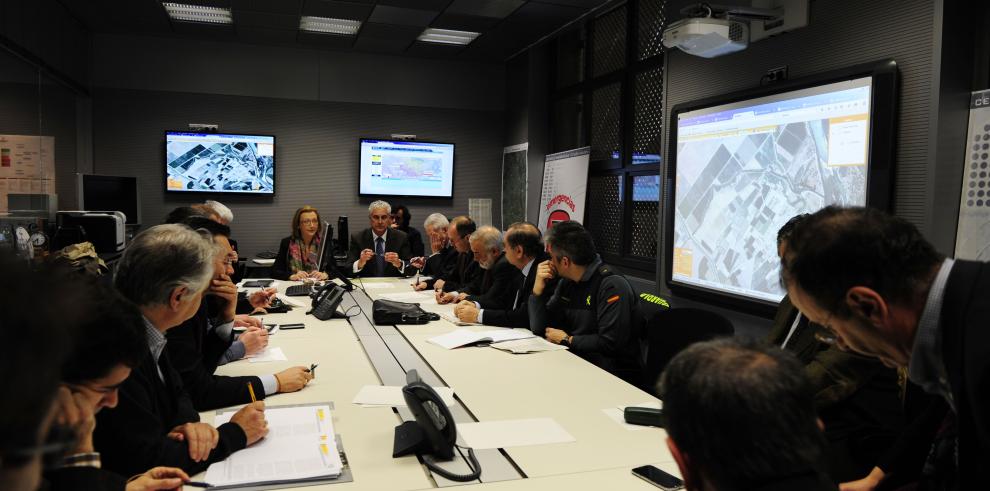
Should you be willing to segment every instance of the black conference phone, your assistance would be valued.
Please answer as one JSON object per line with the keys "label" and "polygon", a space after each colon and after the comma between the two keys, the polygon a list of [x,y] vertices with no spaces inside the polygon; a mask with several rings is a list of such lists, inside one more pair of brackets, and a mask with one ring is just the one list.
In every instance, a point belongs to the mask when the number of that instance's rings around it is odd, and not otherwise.
{"label": "black conference phone", "polygon": [[337,313],[337,308],[341,303],[345,290],[333,283],[328,283],[318,289],[313,293],[312,308],[310,312],[316,318],[322,320],[328,320],[334,317],[346,317]]}
{"label": "black conference phone", "polygon": [[395,428],[393,458],[415,453],[421,456],[425,465],[433,472],[451,481],[464,482],[476,480],[482,475],[480,465],[472,449],[468,449],[468,467],[473,471],[469,474],[455,474],[438,466],[428,455],[447,462],[455,457],[456,431],[454,420],[447,406],[433,388],[421,381],[416,370],[408,370],[407,375],[407,385],[401,389],[407,406],[414,416],[416,421],[406,421]]}

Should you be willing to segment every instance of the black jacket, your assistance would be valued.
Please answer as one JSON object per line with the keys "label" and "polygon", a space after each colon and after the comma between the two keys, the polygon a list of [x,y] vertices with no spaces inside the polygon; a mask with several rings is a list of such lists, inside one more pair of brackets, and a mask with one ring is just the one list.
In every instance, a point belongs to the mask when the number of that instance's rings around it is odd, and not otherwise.
{"label": "black jacket", "polygon": [[988,483],[985,468],[990,459],[990,304],[987,293],[990,289],[990,263],[958,260],[954,263],[945,287],[939,326],[942,336],[943,358],[953,398],[958,428],[958,449],[959,483]]}
{"label": "black jacket", "polygon": [[[357,273],[353,273],[353,263],[358,260],[362,251],[366,249],[375,250],[374,238],[372,228],[368,228],[359,233],[352,235],[346,270],[349,274],[353,274],[357,277],[373,277],[377,276],[394,277],[406,276],[398,268],[382,259],[385,268],[381,275],[377,275],[375,271],[377,258],[374,257],[367,262],[362,270]],[[385,252],[395,252],[403,262],[407,263],[412,256],[407,234],[398,229],[388,229],[385,238],[384,248]],[[412,268],[407,265],[407,272],[413,272]]]}
{"label": "black jacket", "polygon": [[432,279],[426,283],[431,289],[436,280],[442,279],[446,281],[457,267],[457,262],[459,254],[453,246],[449,245],[427,258],[421,274],[432,276]]}
{"label": "black jacket", "polygon": [[444,279],[443,291],[447,292],[456,291],[463,291],[472,285],[480,281],[484,271],[474,259],[472,253],[470,251],[463,253],[458,253],[453,270],[448,277]]}
{"label": "black jacket", "polygon": [[518,286],[523,279],[519,270],[508,261],[503,252],[496,260],[490,269],[484,270],[481,281],[472,286],[466,293],[468,293],[467,300],[480,303],[483,308],[495,308],[504,309],[511,308]]}
{"label": "black jacket", "polygon": [[103,469],[92,467],[62,467],[55,469],[49,470],[44,473],[44,479],[47,485],[40,488],[49,491],[74,491],[78,490],[95,491],[120,491],[126,488],[126,479],[121,476]]}
{"label": "black jacket", "polygon": [[518,328],[530,328],[528,309],[529,300],[535,281],[538,265],[549,258],[545,253],[535,258],[527,276],[523,277],[521,271],[514,267],[519,274],[512,280],[516,285],[510,289],[507,306],[501,307],[482,303],[481,307],[484,311],[482,317],[484,325]]}
{"label": "black jacket", "polygon": [[404,230],[400,229],[398,230],[405,232],[410,246],[411,253],[411,257],[419,257],[425,255],[425,248],[421,233],[415,228],[410,226]]}
{"label": "black jacket", "polygon": [[[100,452],[103,468],[128,477],[157,466],[179,467],[191,475],[203,471],[212,463],[224,460],[232,453],[246,447],[246,435],[238,424],[228,423],[218,426],[219,442],[205,462],[195,462],[190,458],[187,444],[167,437],[168,433],[177,426],[191,422],[199,422],[199,416],[182,384],[181,379],[170,363],[167,354],[163,352],[157,365],[149,351],[119,389],[119,404],[114,408],[105,408],[98,413],[94,439],[95,449]],[[161,367],[165,381],[160,378],[157,370]]]}
{"label": "black jacket", "polygon": [[251,403],[250,394],[246,384],[251,383],[258,399],[263,399],[265,395],[262,382],[258,376],[243,376],[237,377],[214,375],[218,361],[231,344],[232,339],[222,340],[212,331],[208,332],[210,315],[207,305],[211,298],[207,297],[203,301],[199,310],[194,316],[182,324],[165,332],[168,342],[164,351],[181,378],[184,386],[196,410],[201,411]]}

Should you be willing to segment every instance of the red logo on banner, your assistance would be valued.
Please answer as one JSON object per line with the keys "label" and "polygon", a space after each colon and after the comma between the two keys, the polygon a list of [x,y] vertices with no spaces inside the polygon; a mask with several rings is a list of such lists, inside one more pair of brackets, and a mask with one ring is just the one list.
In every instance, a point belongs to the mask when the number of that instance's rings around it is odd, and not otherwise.
{"label": "red logo on banner", "polygon": [[576,206],[571,198],[567,195],[560,194],[556,196],[548,202],[545,209],[549,210],[558,204],[563,203],[569,207],[572,212],[576,210]]}

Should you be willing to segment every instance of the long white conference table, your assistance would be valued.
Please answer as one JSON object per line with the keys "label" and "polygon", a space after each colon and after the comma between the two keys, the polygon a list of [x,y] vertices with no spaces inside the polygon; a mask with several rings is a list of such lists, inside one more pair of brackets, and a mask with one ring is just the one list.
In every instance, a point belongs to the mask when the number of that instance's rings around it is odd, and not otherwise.
{"label": "long white conference table", "polygon": [[[333,426],[340,439],[353,481],[312,486],[308,489],[351,490],[414,490],[460,485],[465,489],[502,490],[558,489],[579,490],[648,490],[656,488],[631,474],[631,468],[649,463],[678,476],[678,469],[666,446],[666,434],[661,428],[628,429],[605,414],[605,409],[657,400],[653,397],[565,350],[516,355],[487,347],[470,347],[448,350],[427,342],[429,338],[461,328],[477,330],[497,329],[489,326],[459,327],[443,319],[423,325],[375,326],[371,319],[371,302],[383,295],[412,291],[409,279],[366,279],[355,283],[359,287],[346,297],[338,310],[347,311],[351,318],[320,321],[308,314],[308,297],[283,297],[283,291],[294,282],[279,282],[279,297],[304,305],[284,314],[265,314],[265,323],[305,323],[305,330],[281,330],[270,337],[269,346],[281,348],[289,361],[254,363],[242,360],[219,367],[219,375],[256,375],[277,372],[289,367],[319,363],[315,379],[300,392],[270,396],[265,403],[271,406],[323,402],[333,402]],[[464,423],[551,417],[576,439],[572,442],[476,451],[483,472],[474,483],[454,483],[430,472],[416,456],[391,458],[394,427],[413,418],[406,407],[361,407],[350,402],[365,385],[404,386],[406,370],[415,369],[427,384],[452,388],[459,403],[450,408],[456,423]],[[442,466],[457,473],[469,472],[462,455]],[[450,313],[453,306],[423,305],[426,310]],[[212,422],[215,411],[201,413],[203,422]]]}

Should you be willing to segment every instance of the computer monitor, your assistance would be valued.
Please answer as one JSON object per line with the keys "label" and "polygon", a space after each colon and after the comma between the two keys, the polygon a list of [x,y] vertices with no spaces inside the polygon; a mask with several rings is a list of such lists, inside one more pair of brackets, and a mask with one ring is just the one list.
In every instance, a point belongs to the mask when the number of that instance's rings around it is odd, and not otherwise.
{"label": "computer monitor", "polygon": [[331,226],[329,221],[324,220],[321,226],[320,233],[321,240],[319,252],[319,271],[327,272],[326,267],[333,263],[333,252],[334,248],[332,233],[333,235],[333,227]]}
{"label": "computer monitor", "polygon": [[387,196],[453,198],[455,144],[445,143],[395,140],[360,139],[359,196]]}
{"label": "computer monitor", "polygon": [[794,215],[814,212],[830,204],[887,208],[889,200],[897,102],[897,69],[893,60],[881,63],[854,67],[805,79],[679,105],[671,111],[668,157],[665,250],[666,280],[672,291],[770,310],[785,294],[780,284],[776,240],[777,230]]}
{"label": "computer monitor", "polygon": [[119,211],[125,214],[127,225],[136,225],[141,223],[139,194],[136,177],[98,175],[88,174],[77,174],[77,190],[79,202],[79,209],[90,211]]}
{"label": "computer monitor", "polygon": [[165,146],[165,191],[172,193],[225,193],[263,195],[275,195],[275,137],[271,135],[261,135],[202,133],[175,131],[167,131]]}

